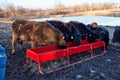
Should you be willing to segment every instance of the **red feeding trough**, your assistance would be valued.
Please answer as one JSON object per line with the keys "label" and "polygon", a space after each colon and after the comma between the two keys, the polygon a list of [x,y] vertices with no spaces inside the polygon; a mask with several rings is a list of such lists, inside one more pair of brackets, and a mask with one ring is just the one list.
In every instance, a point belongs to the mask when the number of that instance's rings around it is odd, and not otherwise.
{"label": "red feeding trough", "polygon": [[[26,60],[27,65],[28,63],[28,58],[33,60],[34,61],[38,63],[39,72],[42,74],[49,73],[60,70],[61,69],[71,66],[78,63],[82,62],[83,60],[81,61],[76,62],[71,64],[70,61],[70,56],[74,54],[79,54],[81,52],[90,51],[90,53],[91,57],[87,59],[84,60],[85,61],[96,57],[101,55],[105,54],[105,45],[104,41],[97,41],[93,43],[88,43],[88,42],[87,40],[83,40],[82,39],[81,44],[80,46],[74,46],[73,42],[71,42],[67,43],[67,48],[65,49],[60,49],[56,46],[58,45],[49,46],[45,46],[37,48],[35,48],[27,49]],[[57,58],[61,58],[63,57],[67,57],[68,65],[61,67],[51,71],[43,73],[45,72],[42,71],[41,64],[41,63],[46,62],[57,59]],[[93,57],[93,53],[92,50],[97,48],[101,48],[99,47],[104,47],[104,53],[94,56]]]}

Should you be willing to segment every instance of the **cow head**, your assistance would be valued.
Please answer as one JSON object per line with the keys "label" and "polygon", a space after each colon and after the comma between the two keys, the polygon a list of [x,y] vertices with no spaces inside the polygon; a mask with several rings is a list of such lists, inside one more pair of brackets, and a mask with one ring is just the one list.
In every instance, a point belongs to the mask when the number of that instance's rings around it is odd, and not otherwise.
{"label": "cow head", "polygon": [[91,26],[93,29],[97,29],[98,28],[98,24],[95,22],[94,21],[91,25]]}

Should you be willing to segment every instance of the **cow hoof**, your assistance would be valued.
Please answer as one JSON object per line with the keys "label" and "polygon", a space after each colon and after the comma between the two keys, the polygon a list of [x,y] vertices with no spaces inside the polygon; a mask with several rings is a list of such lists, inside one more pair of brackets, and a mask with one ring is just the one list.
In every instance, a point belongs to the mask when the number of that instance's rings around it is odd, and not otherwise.
{"label": "cow hoof", "polygon": [[22,50],[25,48],[21,47],[19,48]]}
{"label": "cow hoof", "polygon": [[12,50],[12,55],[16,54],[15,53],[15,50]]}
{"label": "cow hoof", "polygon": [[13,53],[12,51],[12,55],[16,54],[14,53],[16,52]]}

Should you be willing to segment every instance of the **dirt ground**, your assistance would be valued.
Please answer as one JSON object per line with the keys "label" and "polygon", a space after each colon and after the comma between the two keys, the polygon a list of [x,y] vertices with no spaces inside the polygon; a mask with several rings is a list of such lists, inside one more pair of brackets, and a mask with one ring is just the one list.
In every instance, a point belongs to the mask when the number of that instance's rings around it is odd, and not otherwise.
{"label": "dirt ground", "polygon": [[[0,45],[2,45],[6,50],[7,60],[6,69],[5,80],[120,80],[120,44],[116,44],[110,43],[106,55],[95,58],[81,63],[75,65],[61,70],[50,74],[45,74],[43,75],[39,74],[38,70],[37,63],[33,62],[32,64],[27,65],[25,61],[26,55],[26,49],[31,47],[27,44],[24,44],[24,48],[26,48],[22,51],[17,47],[17,53],[14,55],[11,54],[11,40],[12,38],[11,31],[12,33],[11,24],[0,24]],[[66,64],[66,58],[61,58],[63,59],[58,59],[54,61],[52,61],[45,63],[42,64],[43,69],[47,70],[47,69],[56,67],[57,66]],[[79,60],[89,57],[87,52],[84,53],[72,56],[71,59],[72,63],[73,62],[76,60],[81,59]],[[93,52],[98,53],[102,53],[100,50],[96,50]],[[108,29],[109,31],[111,31],[115,29],[109,28]],[[110,33],[112,37],[112,33],[110,32]],[[84,55],[85,54],[87,55]]]}

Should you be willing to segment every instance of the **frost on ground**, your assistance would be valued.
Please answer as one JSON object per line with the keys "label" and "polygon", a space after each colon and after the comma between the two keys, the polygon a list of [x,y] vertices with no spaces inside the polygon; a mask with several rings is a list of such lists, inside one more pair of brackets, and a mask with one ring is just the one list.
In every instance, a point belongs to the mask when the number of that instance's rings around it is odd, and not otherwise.
{"label": "frost on ground", "polygon": [[[22,51],[21,52],[17,45],[17,53],[14,55],[11,54],[11,41],[12,37],[11,32],[11,25],[9,24],[0,24],[0,44],[6,49],[7,61],[6,69],[5,80],[120,80],[120,44],[116,44],[110,43],[108,49],[108,50],[105,56],[101,56],[93,59],[91,60],[86,61],[64,69],[50,74],[47,74],[43,75],[39,74],[37,63],[33,62],[32,64],[27,65],[25,61],[26,55],[26,49],[30,47],[29,45],[24,44],[25,49]],[[57,59],[59,60],[52,61],[45,63],[42,64],[43,69],[47,70],[46,69],[46,67],[49,71],[52,68],[58,67],[58,66],[66,64],[66,58],[61,58],[63,59]],[[76,60],[81,60],[85,58],[89,57],[89,52],[85,52],[87,53],[84,53],[72,56],[71,58],[71,62],[78,61]],[[97,50],[93,51],[97,54],[101,53],[101,51]]]}

